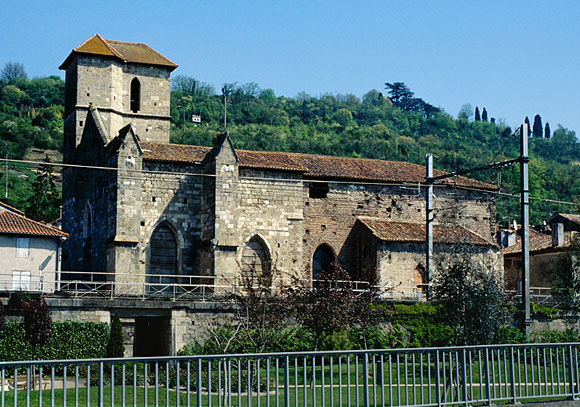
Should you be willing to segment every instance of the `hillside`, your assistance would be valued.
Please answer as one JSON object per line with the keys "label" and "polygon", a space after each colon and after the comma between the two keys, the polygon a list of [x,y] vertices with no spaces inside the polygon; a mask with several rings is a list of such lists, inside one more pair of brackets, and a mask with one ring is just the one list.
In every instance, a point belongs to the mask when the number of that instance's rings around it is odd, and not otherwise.
{"label": "hillside", "polygon": [[[303,93],[293,98],[278,96],[270,89],[260,89],[255,82],[243,85],[226,84],[223,89],[227,96],[227,127],[237,148],[255,150],[272,150],[406,161],[423,164],[427,153],[435,153],[435,168],[452,171],[517,157],[519,153],[519,139],[505,123],[471,119],[472,109],[461,109],[458,119],[415,96],[404,84],[396,83],[381,91],[371,90],[360,99],[353,95],[326,94],[316,98]],[[22,70],[21,75],[0,78],[0,156],[8,154],[9,158],[22,159],[32,151],[34,160],[42,160],[46,150],[62,149],[64,82],[56,76],[28,80]],[[580,193],[580,146],[573,132],[559,126],[549,138],[530,137],[530,183],[532,196],[573,202]],[[171,114],[172,118],[171,141],[175,143],[210,145],[216,133],[223,131],[224,111],[223,99],[211,86],[182,75],[173,79]],[[10,164],[8,203],[25,209],[31,206],[32,185],[36,176],[20,164]],[[532,222],[538,223],[556,211],[573,212],[576,208],[532,200]],[[518,219],[518,199],[498,197],[498,221]],[[501,187],[506,193],[518,192],[519,172],[517,166],[503,170]],[[494,170],[471,175],[478,179],[496,183],[497,175]],[[5,173],[0,180],[0,191],[4,197]],[[192,115],[200,115],[201,123],[192,123]]]}

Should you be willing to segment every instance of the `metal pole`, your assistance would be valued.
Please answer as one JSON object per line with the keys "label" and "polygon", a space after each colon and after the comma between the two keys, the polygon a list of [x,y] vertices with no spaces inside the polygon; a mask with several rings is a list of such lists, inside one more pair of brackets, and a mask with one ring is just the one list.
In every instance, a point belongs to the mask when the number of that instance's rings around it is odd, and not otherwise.
{"label": "metal pole", "polygon": [[426,154],[426,181],[427,185],[426,198],[426,267],[427,283],[430,284],[432,280],[433,270],[433,222],[434,218],[433,205],[433,154]]}
{"label": "metal pole", "polygon": [[530,305],[530,298],[529,294],[530,288],[529,257],[529,197],[528,166],[529,161],[528,152],[528,124],[524,123],[521,127],[520,135],[521,145],[520,158],[521,162],[520,165],[521,201],[522,244],[522,301],[524,308],[522,325],[522,329],[529,337],[531,324]]}
{"label": "metal pole", "polygon": [[5,197],[7,200],[8,196],[8,153],[6,150],[5,157],[6,159],[5,164]]}

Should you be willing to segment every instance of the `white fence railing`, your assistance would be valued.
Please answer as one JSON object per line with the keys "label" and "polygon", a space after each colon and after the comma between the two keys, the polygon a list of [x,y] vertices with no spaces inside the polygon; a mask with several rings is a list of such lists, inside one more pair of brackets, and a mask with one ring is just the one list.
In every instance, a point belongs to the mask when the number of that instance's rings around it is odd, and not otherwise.
{"label": "white fence railing", "polygon": [[[173,301],[184,300],[208,301],[221,300],[230,295],[243,291],[243,285],[240,279],[230,279],[220,276],[151,274],[136,274],[93,272],[60,271],[54,279],[30,277],[25,283],[15,284],[10,277],[0,277],[0,292],[27,292],[69,297],[106,297],[111,298],[130,297],[142,299],[165,299]],[[411,301],[418,302],[426,300],[428,285],[422,284],[415,286],[376,285],[372,287],[380,298],[402,301]],[[316,287],[318,280],[298,280],[287,277],[274,278],[272,289],[277,290],[298,284],[308,287]],[[530,287],[530,296],[533,301],[540,304],[552,304],[551,289],[544,287]],[[361,293],[369,290],[371,286],[367,281],[337,281],[336,284],[350,284],[355,293]],[[517,302],[521,300],[521,292],[508,290],[507,294]]]}

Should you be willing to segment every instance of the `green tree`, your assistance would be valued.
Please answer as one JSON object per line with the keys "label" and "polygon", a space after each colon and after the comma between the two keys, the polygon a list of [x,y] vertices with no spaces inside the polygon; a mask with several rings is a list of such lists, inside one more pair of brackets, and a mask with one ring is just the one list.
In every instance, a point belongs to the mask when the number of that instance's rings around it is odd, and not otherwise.
{"label": "green tree", "polygon": [[533,129],[532,133],[534,138],[543,138],[543,129],[541,117],[539,114],[536,114],[534,118]]}
{"label": "green tree", "polygon": [[457,345],[469,345],[490,343],[496,331],[505,321],[505,295],[502,284],[495,271],[481,263],[475,254],[475,250],[462,250],[439,262],[433,283],[433,302],[442,306],[445,311],[447,321],[454,330],[455,334],[455,341]]}
{"label": "green tree", "polygon": [[385,89],[387,89],[390,91],[388,93],[391,100],[395,106],[400,107],[404,106],[405,102],[413,97],[414,93],[409,89],[407,85],[402,82],[387,83],[387,81]]}
{"label": "green tree", "polygon": [[551,133],[550,126],[548,122],[547,121],[545,127],[544,132],[544,136],[546,139],[550,139],[551,137]]}
{"label": "green tree", "polygon": [[477,121],[481,121],[480,111],[479,110],[478,106],[476,106],[475,109],[475,119],[473,120]]}
{"label": "green tree", "polygon": [[18,62],[14,62],[10,61],[11,62],[7,62],[0,73],[0,78],[5,80],[10,83],[19,80],[26,80],[27,76],[23,64]]}
{"label": "green tree", "polygon": [[[36,172],[36,178],[32,185],[32,194],[26,202],[26,213],[28,217],[38,221],[54,221],[59,217],[61,197],[56,184],[56,180],[51,165],[45,164],[41,164]],[[47,156],[43,162],[48,163],[50,162]]]}
{"label": "green tree", "polygon": [[487,122],[488,120],[488,114],[486,109],[484,106],[482,113],[482,118],[480,119],[484,122]]}
{"label": "green tree", "polygon": [[118,314],[114,312],[110,327],[110,334],[106,350],[106,356],[109,358],[120,358],[124,356],[125,348],[123,342],[122,325]]}

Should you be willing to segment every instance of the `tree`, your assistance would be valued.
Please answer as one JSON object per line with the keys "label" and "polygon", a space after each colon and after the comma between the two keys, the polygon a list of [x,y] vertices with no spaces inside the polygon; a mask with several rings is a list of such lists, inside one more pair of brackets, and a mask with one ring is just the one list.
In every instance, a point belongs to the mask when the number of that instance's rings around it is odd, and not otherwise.
{"label": "tree", "polygon": [[466,103],[462,105],[458,114],[458,119],[461,119],[468,120],[473,116],[473,112],[472,105],[468,103]]}
{"label": "tree", "polygon": [[27,76],[24,67],[23,63],[13,62],[7,62],[1,72],[0,77],[10,83],[19,80],[23,80],[27,79]]}
{"label": "tree", "polygon": [[483,122],[487,122],[488,120],[488,114],[486,109],[484,106],[482,113],[482,120]]}
{"label": "tree", "polygon": [[541,118],[539,114],[536,114],[534,118],[533,129],[532,133],[534,138],[542,138],[543,136],[543,129],[542,122]]}
{"label": "tree", "polygon": [[478,106],[476,106],[475,111],[475,119],[473,120],[477,121],[481,121],[480,111],[479,110]]}
{"label": "tree", "polygon": [[575,324],[580,318],[580,242],[577,240],[573,240],[570,245],[558,259],[550,271],[552,279],[552,288],[553,296],[559,307],[568,317],[570,323]]}
{"label": "tree", "polygon": [[124,356],[125,348],[123,343],[122,326],[118,313],[114,313],[111,323],[110,330],[110,334],[109,339],[107,344],[106,353],[107,358],[121,358]]}
{"label": "tree", "polygon": [[550,139],[551,137],[551,133],[550,126],[548,122],[547,121],[545,127],[544,132],[544,136],[546,139]]}
{"label": "tree", "polygon": [[530,121],[528,117],[529,116],[526,116],[524,121],[528,128],[528,137],[532,136],[531,135],[531,130]]}
{"label": "tree", "polygon": [[0,301],[0,331],[4,328],[5,322],[5,309],[4,305],[2,301]]}
{"label": "tree", "polygon": [[285,289],[289,304],[297,321],[303,326],[313,332],[315,341],[315,346],[317,350],[324,340],[347,330],[355,323],[357,316],[356,298],[349,274],[334,262],[328,269],[321,272],[318,280],[314,282],[314,287],[310,286],[310,281],[295,279],[290,287]]}
{"label": "tree", "polygon": [[55,221],[59,216],[59,207],[61,200],[59,191],[57,189],[55,176],[52,171],[52,166],[48,165],[50,161],[47,155],[44,162],[48,164],[40,164],[36,173],[36,178],[32,185],[32,194],[26,202],[26,215],[31,218],[38,221]]}
{"label": "tree", "polygon": [[488,268],[481,263],[474,253],[469,250],[460,250],[459,252],[439,262],[433,283],[433,302],[442,305],[446,313],[447,319],[455,334],[455,341],[457,345],[466,345],[490,343],[496,331],[503,323],[505,319],[505,312],[503,307],[505,303],[505,294],[500,280],[493,269]]}
{"label": "tree", "polygon": [[412,98],[414,94],[403,82],[395,82],[393,83],[385,83],[386,87],[384,88],[389,90],[389,96],[394,105],[401,108],[404,104],[405,101]]}
{"label": "tree", "polygon": [[26,339],[31,345],[33,351],[32,358],[35,359],[37,346],[43,347],[49,339],[52,325],[51,311],[43,296],[39,299],[29,299],[23,302],[22,306],[24,313],[24,326]]}

